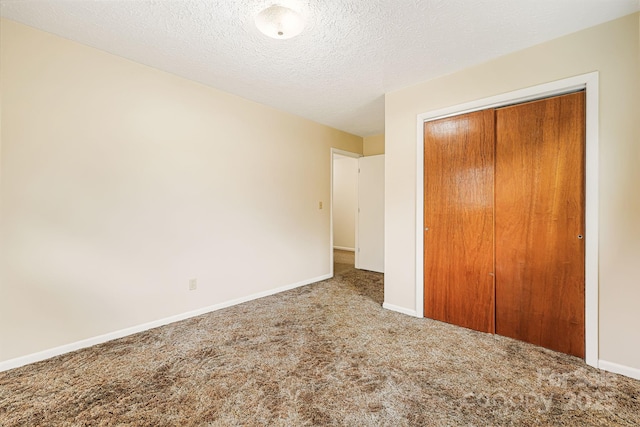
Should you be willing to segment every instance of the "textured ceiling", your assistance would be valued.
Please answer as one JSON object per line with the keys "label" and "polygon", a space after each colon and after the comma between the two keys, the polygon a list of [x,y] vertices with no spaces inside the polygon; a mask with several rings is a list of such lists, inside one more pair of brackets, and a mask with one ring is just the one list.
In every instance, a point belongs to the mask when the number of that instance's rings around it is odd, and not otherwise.
{"label": "textured ceiling", "polygon": [[[384,128],[384,93],[442,75],[640,10],[640,0],[250,0],[0,0],[2,16],[228,92],[362,136],[381,133]],[[307,24],[301,35],[289,40],[270,40],[256,29],[253,22],[255,14],[274,3],[294,8],[305,17]]]}

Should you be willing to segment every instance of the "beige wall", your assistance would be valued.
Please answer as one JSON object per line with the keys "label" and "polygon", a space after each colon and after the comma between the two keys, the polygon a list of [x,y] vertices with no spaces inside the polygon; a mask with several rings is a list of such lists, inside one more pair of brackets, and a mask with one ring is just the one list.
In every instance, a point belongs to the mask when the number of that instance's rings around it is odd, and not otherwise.
{"label": "beige wall", "polygon": [[542,44],[471,68],[386,95],[386,155],[385,206],[386,224],[385,303],[410,310],[415,310],[415,235],[423,230],[416,230],[416,115],[544,83],[599,70],[600,84],[600,132],[599,223],[600,359],[635,369],[640,369],[640,308],[640,190],[640,63],[639,30],[640,14],[636,14]]}
{"label": "beige wall", "polygon": [[383,154],[385,153],[385,134],[380,134],[378,135],[368,136],[363,138],[363,152],[364,156],[369,156]]}
{"label": "beige wall", "polygon": [[[2,151],[1,155],[2,243],[0,307],[1,361],[91,337],[329,274],[329,248],[330,146],[362,154],[362,139],[276,110],[4,19],[1,31]],[[188,280],[198,278],[198,291],[188,291]],[[318,202],[323,200],[325,209],[318,210]]]}

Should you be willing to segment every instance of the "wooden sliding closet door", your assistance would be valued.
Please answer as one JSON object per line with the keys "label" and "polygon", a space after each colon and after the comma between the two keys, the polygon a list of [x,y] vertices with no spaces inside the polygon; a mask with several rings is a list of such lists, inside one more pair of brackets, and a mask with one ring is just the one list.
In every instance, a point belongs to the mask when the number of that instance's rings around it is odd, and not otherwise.
{"label": "wooden sliding closet door", "polygon": [[585,189],[584,178],[585,102],[584,93],[580,92],[498,109],[496,113],[495,226],[496,250],[496,333],[580,357],[584,357],[584,249],[584,207]]}
{"label": "wooden sliding closet door", "polygon": [[426,317],[485,332],[494,332],[493,215],[494,110],[489,110],[428,122],[424,126],[424,313]]}

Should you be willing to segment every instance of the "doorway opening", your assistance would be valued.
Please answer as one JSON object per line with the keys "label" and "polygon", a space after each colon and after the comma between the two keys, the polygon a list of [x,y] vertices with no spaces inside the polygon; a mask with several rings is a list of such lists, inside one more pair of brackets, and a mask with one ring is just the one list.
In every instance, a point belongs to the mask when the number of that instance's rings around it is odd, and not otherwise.
{"label": "doorway opening", "polygon": [[349,268],[353,268],[357,265],[358,229],[358,158],[363,157],[360,154],[332,148],[331,153],[331,176],[330,241],[330,272],[332,276]]}

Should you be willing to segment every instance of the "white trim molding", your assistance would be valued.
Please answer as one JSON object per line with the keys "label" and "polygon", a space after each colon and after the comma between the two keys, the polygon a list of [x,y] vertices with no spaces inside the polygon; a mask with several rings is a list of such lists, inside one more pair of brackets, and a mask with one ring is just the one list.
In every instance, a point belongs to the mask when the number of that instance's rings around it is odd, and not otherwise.
{"label": "white trim molding", "polygon": [[415,294],[416,302],[415,312],[419,318],[424,316],[423,262],[424,244],[423,226],[424,156],[423,146],[424,134],[424,122],[486,109],[493,108],[559,95],[585,89],[586,95],[586,162],[585,237],[585,360],[588,365],[598,367],[598,359],[599,314],[598,307],[598,246],[599,166],[599,72],[585,74],[518,90],[454,106],[423,113],[417,115],[416,164],[416,264],[415,280],[416,284]]}
{"label": "white trim molding", "polygon": [[120,330],[75,342],[53,348],[35,353],[1,362],[0,363],[0,372],[9,370],[71,352],[148,330],[208,313],[289,290],[325,280],[331,278],[332,275],[321,276],[284,286],[239,298],[180,314]]}
{"label": "white trim molding", "polygon": [[406,308],[391,304],[384,302],[382,306],[385,309],[393,311],[410,316],[415,317],[421,317],[423,316],[418,316],[418,314],[415,310],[411,310]]}
{"label": "white trim molding", "polygon": [[640,369],[626,366],[615,363],[602,360],[599,360],[598,365],[599,368],[606,371],[626,376],[635,379],[640,380]]}

